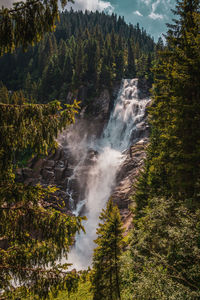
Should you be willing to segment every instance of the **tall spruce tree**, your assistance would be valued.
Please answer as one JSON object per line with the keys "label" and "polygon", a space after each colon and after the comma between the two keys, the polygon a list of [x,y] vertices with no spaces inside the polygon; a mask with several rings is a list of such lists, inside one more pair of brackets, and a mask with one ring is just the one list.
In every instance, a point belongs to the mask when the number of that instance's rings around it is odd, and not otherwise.
{"label": "tall spruce tree", "polygon": [[[77,112],[78,104],[68,105],[64,110],[58,101],[54,101],[46,105],[29,104],[21,92],[10,95],[3,86],[1,90],[0,117],[0,283],[1,297],[8,299],[24,299],[32,292],[34,299],[45,299],[50,292],[56,294],[58,290],[63,288],[70,291],[76,285],[78,277],[66,271],[67,266],[56,265],[56,261],[63,256],[67,257],[67,253],[74,240],[75,233],[81,229],[81,218],[70,217],[52,208],[48,210],[44,208],[44,203],[55,189],[51,188],[45,189],[40,186],[30,186],[16,181],[15,174],[17,164],[15,157],[17,152],[31,148],[34,154],[47,154],[48,150],[56,147],[55,139],[59,132],[74,121],[74,116]],[[1,54],[21,45],[25,47],[43,36],[44,32],[52,28],[55,18],[58,14],[57,1],[29,1],[14,4],[14,8],[9,10],[5,9],[0,10],[0,48]]]}
{"label": "tall spruce tree", "polygon": [[129,78],[133,78],[137,75],[136,74],[135,59],[133,47],[132,43],[133,43],[129,38],[128,43],[128,62],[126,76],[128,76]]}
{"label": "tall spruce tree", "polygon": [[149,192],[153,194],[160,195],[160,193],[177,198],[185,198],[199,197],[199,192],[198,183],[200,176],[200,133],[199,135],[200,121],[200,60],[199,41],[200,37],[199,22],[200,17],[199,12],[199,0],[186,1],[178,1],[175,13],[179,16],[175,25],[169,25],[169,30],[166,38],[168,45],[166,49],[160,53],[159,62],[158,66],[155,68],[153,92],[154,104],[150,110],[150,120],[152,128],[151,143],[148,153],[148,164],[145,176]]}
{"label": "tall spruce tree", "polygon": [[134,226],[130,246],[131,252],[130,257],[132,268],[132,294],[137,299],[188,299],[195,300],[200,298],[200,249],[199,238],[200,210],[199,206],[200,152],[200,71],[200,9],[198,0],[182,0],[177,2],[175,13],[178,17],[174,25],[169,25],[169,30],[166,37],[167,45],[159,54],[159,62],[155,69],[155,83],[153,87],[153,104],[150,110],[151,135],[145,168],[139,181],[135,197],[137,208],[134,213]]}
{"label": "tall spruce tree", "polygon": [[93,295],[93,300],[112,300],[121,299],[120,290],[120,256],[122,251],[123,243],[123,231],[122,224],[119,211],[117,207],[113,205],[113,201],[109,199],[106,209],[101,212],[100,218],[101,222],[97,231],[98,236],[95,242],[98,246],[94,251],[93,262],[93,269],[91,278]]}

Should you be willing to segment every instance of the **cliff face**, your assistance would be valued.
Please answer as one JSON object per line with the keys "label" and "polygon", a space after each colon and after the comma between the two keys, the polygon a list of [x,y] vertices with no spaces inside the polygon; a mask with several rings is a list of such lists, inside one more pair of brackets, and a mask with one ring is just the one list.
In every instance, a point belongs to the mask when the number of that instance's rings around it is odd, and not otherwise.
{"label": "cliff face", "polygon": [[[105,125],[108,121],[113,104],[119,89],[120,85],[116,84],[111,94],[107,89],[102,90],[99,96],[93,99],[93,103],[90,106],[90,113],[87,112],[86,98],[87,92],[84,88],[80,88],[77,92],[77,97],[82,99],[83,108],[78,116],[74,125],[73,125],[59,136],[58,141],[59,146],[55,151],[50,153],[46,158],[40,158],[36,157],[28,163],[28,167],[16,170],[17,180],[26,184],[34,185],[39,184],[45,187],[50,185],[55,186],[59,189],[48,203],[49,201],[44,205],[48,207],[49,205],[71,214],[72,207],[70,201],[71,193],[73,190],[73,198],[75,202],[75,206],[79,202],[83,195],[88,171],[97,153],[90,148],[86,153],[82,153],[82,149],[78,151],[69,145],[74,142],[75,137],[77,144],[81,143],[84,136],[88,139],[92,137],[98,138],[101,134]],[[79,167],[78,174],[73,175],[74,171],[79,161],[81,156],[86,156],[80,168]],[[69,93],[68,96],[68,103],[73,102],[73,95]],[[63,200],[66,207],[61,209],[57,204],[62,202]]]}
{"label": "cliff face", "polygon": [[[18,180],[23,181],[27,184],[35,185],[40,182],[43,186],[52,185],[57,186],[59,189],[51,199],[51,203],[47,202],[46,206],[50,205],[68,213],[76,211],[76,214],[85,214],[84,201],[87,187],[92,168],[97,162],[99,155],[100,155],[94,146],[95,141],[100,137],[109,119],[110,114],[114,101],[119,90],[119,86],[116,86],[111,97],[108,90],[103,90],[98,98],[94,99],[93,104],[94,108],[92,113],[88,115],[83,108],[79,117],[74,125],[70,127],[67,131],[61,134],[58,140],[59,146],[55,153],[51,153],[45,158],[36,158],[31,161],[27,167],[18,171]],[[129,208],[131,201],[131,196],[134,192],[133,184],[137,179],[144,162],[145,156],[145,149],[148,142],[148,133],[147,114],[144,114],[140,119],[138,124],[132,132],[131,138],[134,143],[123,155],[123,162],[117,172],[115,183],[112,187],[112,198],[120,209],[122,217],[127,229],[130,227],[130,215]],[[139,94],[139,98],[144,99],[147,95],[147,88],[143,82],[143,87]],[[66,207],[61,209],[57,204],[59,199],[65,201]],[[139,108],[135,107],[136,113]],[[131,97],[128,94],[128,99]],[[79,203],[82,203],[79,208]]]}
{"label": "cliff face", "polygon": [[146,157],[146,149],[148,141],[148,132],[147,137],[141,141],[131,146],[130,148],[126,153],[126,158],[119,170],[117,175],[116,182],[116,186],[111,196],[114,202],[119,207],[122,218],[123,224],[124,222],[126,233],[131,228],[132,224],[132,216],[130,211],[130,207],[134,205],[131,198],[134,194],[135,187],[134,186],[137,180],[144,165],[144,161]]}

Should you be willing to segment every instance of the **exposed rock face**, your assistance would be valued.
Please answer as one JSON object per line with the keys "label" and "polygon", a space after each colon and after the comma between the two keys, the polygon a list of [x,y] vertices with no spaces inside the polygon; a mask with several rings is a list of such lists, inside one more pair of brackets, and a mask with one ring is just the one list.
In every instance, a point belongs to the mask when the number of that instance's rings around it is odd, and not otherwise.
{"label": "exposed rock face", "polygon": [[[63,210],[65,211],[69,210],[68,201],[68,197],[66,193],[66,174],[71,175],[68,168],[69,160],[68,155],[63,148],[59,147],[54,153],[50,153],[46,158],[38,158],[40,159],[35,158],[29,163],[28,167],[17,171],[17,180],[29,185],[33,185],[40,184],[45,187],[50,185],[58,187],[59,189],[55,194],[50,201],[51,202],[51,206],[58,207],[58,203],[64,201],[66,204],[66,208]],[[48,204],[44,205],[48,207]]]}
{"label": "exposed rock face", "polygon": [[119,207],[122,218],[123,221],[127,230],[129,230],[132,225],[133,224],[129,221],[133,219],[132,218],[130,213],[129,206],[132,204],[131,197],[134,193],[134,184],[137,180],[144,165],[144,161],[146,157],[146,149],[148,141],[148,138],[143,140],[130,147],[129,151],[126,152],[127,156],[117,175],[116,181],[117,183],[115,188],[111,196],[114,202]]}
{"label": "exposed rock face", "polygon": [[[73,198],[76,205],[82,197],[87,179],[88,168],[94,163],[94,157],[98,154],[94,150],[90,149],[82,165],[79,169],[79,174],[76,174],[71,180],[77,161],[81,158],[71,154],[68,148],[68,143],[70,143],[70,138],[67,142],[61,135],[59,139],[60,146],[56,150],[54,153],[50,153],[46,158],[40,158],[36,157],[29,163],[28,167],[21,169],[17,171],[17,180],[31,185],[40,184],[45,187],[50,185],[58,187],[59,190],[55,193],[55,197],[52,197],[51,202],[53,203],[57,202],[56,197],[60,199],[60,202],[64,201],[66,205],[65,211],[70,210],[70,196],[67,190],[73,190]],[[93,99],[92,108],[93,106],[92,112],[88,115],[85,111],[86,109],[85,104],[76,123],[69,129],[72,133],[72,141],[74,138],[73,133],[78,132],[81,140],[86,133],[90,137],[94,136],[97,137],[101,135],[103,128],[107,122],[109,117],[110,108],[119,88],[118,84],[113,90],[112,97],[107,89],[103,89],[100,96]],[[85,103],[87,93],[84,87],[81,87],[78,92],[77,97],[82,99]],[[68,96],[68,102],[73,102],[74,95],[70,94]],[[78,153],[78,156],[82,156],[82,153]],[[62,134],[65,138],[66,133]],[[78,178],[82,178],[81,182]]]}
{"label": "exposed rock face", "polygon": [[[65,202],[66,207],[60,210],[67,212],[74,209],[71,205],[70,199],[72,192],[75,207],[84,197],[88,176],[89,170],[95,163],[99,153],[93,149],[88,149],[84,152],[79,151],[79,148],[75,149],[69,147],[70,142],[76,141],[75,146],[82,142],[84,136],[87,141],[94,136],[97,139],[101,134],[105,125],[109,118],[110,112],[119,89],[119,85],[115,87],[112,98],[107,90],[102,90],[101,95],[93,101],[94,108],[90,115],[86,114],[84,108],[82,111],[77,122],[66,132],[60,136],[58,141],[60,145],[54,153],[50,153],[46,158],[36,158],[31,161],[27,168],[22,169],[17,172],[18,180],[28,184],[35,185],[39,183],[45,187],[50,185],[58,187],[59,189],[52,198],[50,204],[56,207],[57,199]],[[112,198],[119,208],[127,230],[131,225],[131,217],[129,207],[131,201],[130,197],[134,192],[133,184],[138,178],[140,171],[143,166],[145,157],[145,151],[148,140],[149,130],[147,122],[147,114],[132,132],[131,141],[138,142],[125,152],[127,156],[116,177],[116,186],[113,191]],[[141,82],[143,90],[141,93],[141,98],[147,96],[147,88],[145,88],[145,83]],[[75,170],[78,162],[81,161],[76,172]],[[65,138],[68,134],[68,139]],[[84,88],[82,91],[84,95]],[[84,213],[84,206],[82,209]],[[45,205],[48,207],[48,203]]]}

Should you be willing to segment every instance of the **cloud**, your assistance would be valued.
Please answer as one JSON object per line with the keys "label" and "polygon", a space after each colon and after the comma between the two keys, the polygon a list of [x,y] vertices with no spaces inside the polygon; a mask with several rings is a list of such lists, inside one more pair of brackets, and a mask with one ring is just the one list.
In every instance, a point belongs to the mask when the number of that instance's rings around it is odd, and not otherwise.
{"label": "cloud", "polygon": [[137,10],[133,12],[135,14],[139,16],[144,16]]}
{"label": "cloud", "polygon": [[149,5],[151,1],[152,0],[141,0],[141,2],[146,3],[144,4]]}
{"label": "cloud", "polygon": [[76,0],[74,4],[71,4],[71,3],[67,5],[67,8],[71,8],[71,7],[75,10],[81,10],[86,11],[84,10],[93,11],[99,10],[97,11],[102,11],[106,10],[107,12],[111,12],[115,9],[114,8],[109,1],[95,0]]}
{"label": "cloud", "polygon": [[[95,10],[101,11],[105,11],[109,13],[112,13],[114,10],[114,8],[109,1],[105,0],[75,0],[75,2],[74,4],[70,3],[65,7],[68,9],[72,8],[71,7],[75,10],[79,10],[86,11],[84,10],[93,11],[97,11]],[[24,0],[0,0],[0,8],[3,6],[7,8],[9,8],[12,6],[13,2],[26,1]],[[59,7],[61,10],[60,1],[59,3]]]}
{"label": "cloud", "polygon": [[158,19],[162,19],[165,17],[163,15],[159,14],[157,14],[152,11],[149,15],[150,18],[155,20]]}
{"label": "cloud", "polygon": [[160,19],[160,20],[164,18],[164,15],[157,13],[156,12],[156,11],[158,7],[161,3],[161,0],[158,0],[152,4],[152,10],[150,14],[149,15],[150,18],[154,20]]}
{"label": "cloud", "polygon": [[12,0],[0,0],[0,7],[4,6],[4,7],[8,8],[11,7],[13,2],[17,2],[17,0],[16,1]]}

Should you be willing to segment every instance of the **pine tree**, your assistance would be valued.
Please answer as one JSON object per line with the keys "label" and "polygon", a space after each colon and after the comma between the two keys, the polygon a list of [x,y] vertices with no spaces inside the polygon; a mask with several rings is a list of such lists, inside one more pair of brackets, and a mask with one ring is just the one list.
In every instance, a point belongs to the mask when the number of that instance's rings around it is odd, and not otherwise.
{"label": "pine tree", "polygon": [[76,45],[75,60],[74,58],[75,63],[73,77],[72,81],[73,83],[73,87],[76,89],[81,85],[84,71],[84,59],[83,44],[81,40],[79,39]]}
{"label": "pine tree", "polygon": [[2,7],[0,10],[1,21],[0,24],[0,54],[8,52],[13,52],[17,47],[22,46],[26,49],[28,45],[32,45],[37,42],[41,40],[45,33],[49,31],[54,31],[55,27],[55,22],[59,19],[58,2],[60,2],[63,8],[68,1],[66,0],[41,1],[37,0],[26,0],[26,2],[19,2],[13,3],[13,8],[9,9]]}
{"label": "pine tree", "polygon": [[69,54],[65,59],[63,70],[63,77],[66,83],[71,84],[73,73],[73,65],[72,60]]}
{"label": "pine tree", "polygon": [[124,55],[123,51],[120,50],[119,53],[118,51],[115,57],[116,70],[117,74],[116,75],[116,79],[122,80],[121,79],[123,78],[124,74]]}
{"label": "pine tree", "polygon": [[162,51],[158,52],[159,59],[154,71],[155,82],[153,86],[153,104],[150,109],[151,136],[144,170],[138,184],[135,197],[137,207],[134,213],[134,226],[131,239],[131,250],[130,259],[132,263],[132,288],[133,296],[137,299],[190,299],[195,300],[200,298],[200,278],[199,274],[200,264],[199,230],[198,226],[200,219],[199,199],[200,159],[200,71],[200,9],[198,0],[178,0],[175,13],[178,17],[174,25],[168,25],[169,29],[166,37],[167,45]]}
{"label": "pine tree", "polygon": [[149,150],[149,165],[147,181],[151,187],[150,190],[154,193],[156,189],[159,196],[162,189],[165,195],[177,198],[187,198],[198,197],[198,190],[197,185],[200,175],[199,171],[200,159],[200,137],[198,128],[200,128],[200,72],[199,74],[200,64],[199,39],[200,38],[199,23],[199,1],[178,1],[176,11],[179,17],[174,25],[169,27],[167,38],[168,48],[160,53],[159,63],[155,70],[155,83],[153,88],[154,104],[150,110],[152,130],[151,143]]}
{"label": "pine tree", "polygon": [[100,300],[104,299],[111,300],[121,299],[120,292],[120,256],[122,251],[123,245],[123,233],[122,224],[118,208],[114,206],[112,200],[109,200],[106,209],[101,212],[100,219],[102,222],[97,230],[97,234],[98,236],[95,242],[98,246],[94,251],[93,260],[93,268],[91,280],[92,284],[93,298],[95,300]]}
{"label": "pine tree", "polygon": [[65,59],[69,51],[67,47],[66,42],[62,39],[61,39],[58,46],[58,63],[61,70],[62,70],[64,69],[64,65]]}
{"label": "pine tree", "polygon": [[0,102],[3,103],[8,104],[9,102],[9,92],[7,88],[6,89],[6,85],[5,87],[1,81],[0,86]]}
{"label": "pine tree", "polygon": [[27,98],[30,96],[31,96],[32,91],[32,87],[31,76],[29,72],[28,72],[25,82],[25,90]]}
{"label": "pine tree", "polygon": [[[143,53],[147,56],[148,52],[154,52],[154,44],[152,39],[143,31],[125,23],[123,19],[118,18],[114,15],[110,16],[100,12],[92,13],[72,12],[66,11],[60,14],[61,21],[56,28],[55,33],[48,33],[38,45],[33,48],[28,48],[26,53],[22,50],[17,50],[14,55],[6,55],[0,59],[0,80],[11,90],[26,89],[25,84],[28,73],[30,73],[32,82],[35,82],[38,87],[38,92],[34,92],[37,96],[37,100],[40,101],[39,95],[45,95],[45,86],[40,84],[41,78],[44,77],[45,70],[50,61],[54,57],[58,57],[58,66],[62,73],[67,71],[66,58],[70,55],[71,63],[68,70],[70,74],[73,69],[73,86],[71,83],[71,76],[67,81],[65,76],[60,77],[61,82],[60,86],[55,85],[56,93],[53,92],[50,94],[58,96],[62,95],[62,100],[67,86],[73,94],[75,88],[79,88],[80,84],[86,87],[87,92],[87,98],[92,98],[101,91],[102,86],[112,87],[114,82],[122,79],[128,63],[128,40],[131,40],[131,45],[136,63]],[[83,48],[78,55],[77,51],[78,47]],[[81,68],[83,74],[78,74]],[[146,71],[141,74],[146,77]],[[130,59],[130,66],[134,61]],[[62,88],[61,94],[58,90]],[[82,66],[80,69],[79,64]]]}
{"label": "pine tree", "polygon": [[[15,175],[17,166],[15,158],[17,152],[31,149],[32,153],[47,155],[49,150],[55,148],[57,144],[55,140],[59,132],[74,121],[74,117],[79,107],[76,102],[72,105],[67,105],[64,110],[58,101],[54,101],[46,105],[29,104],[22,92],[16,92],[10,95],[5,89],[1,87],[0,120],[0,246],[0,281],[1,297],[8,299],[25,299],[31,292],[35,299],[45,299],[51,291],[54,295],[63,288],[69,291],[77,284],[78,275],[66,272],[67,265],[60,266],[55,263],[62,257],[66,257],[70,247],[73,243],[76,232],[82,229],[81,218],[75,218],[59,212],[52,208],[48,210],[44,208],[44,204],[56,188],[49,188],[45,189],[40,186],[30,186],[18,182]],[[11,51],[20,45],[25,47],[43,36],[44,32],[52,28],[54,20],[58,13],[57,1],[43,2],[35,0],[18,3],[14,5],[14,9],[9,10],[1,9],[0,36],[1,53]],[[15,282],[19,283],[20,287],[16,289]],[[31,15],[36,17],[30,20]],[[30,16],[24,19],[25,15]]]}
{"label": "pine tree", "polygon": [[128,59],[127,72],[126,72],[128,77],[130,78],[134,78],[136,74],[135,59],[133,49],[132,43],[129,39],[128,41]]}

